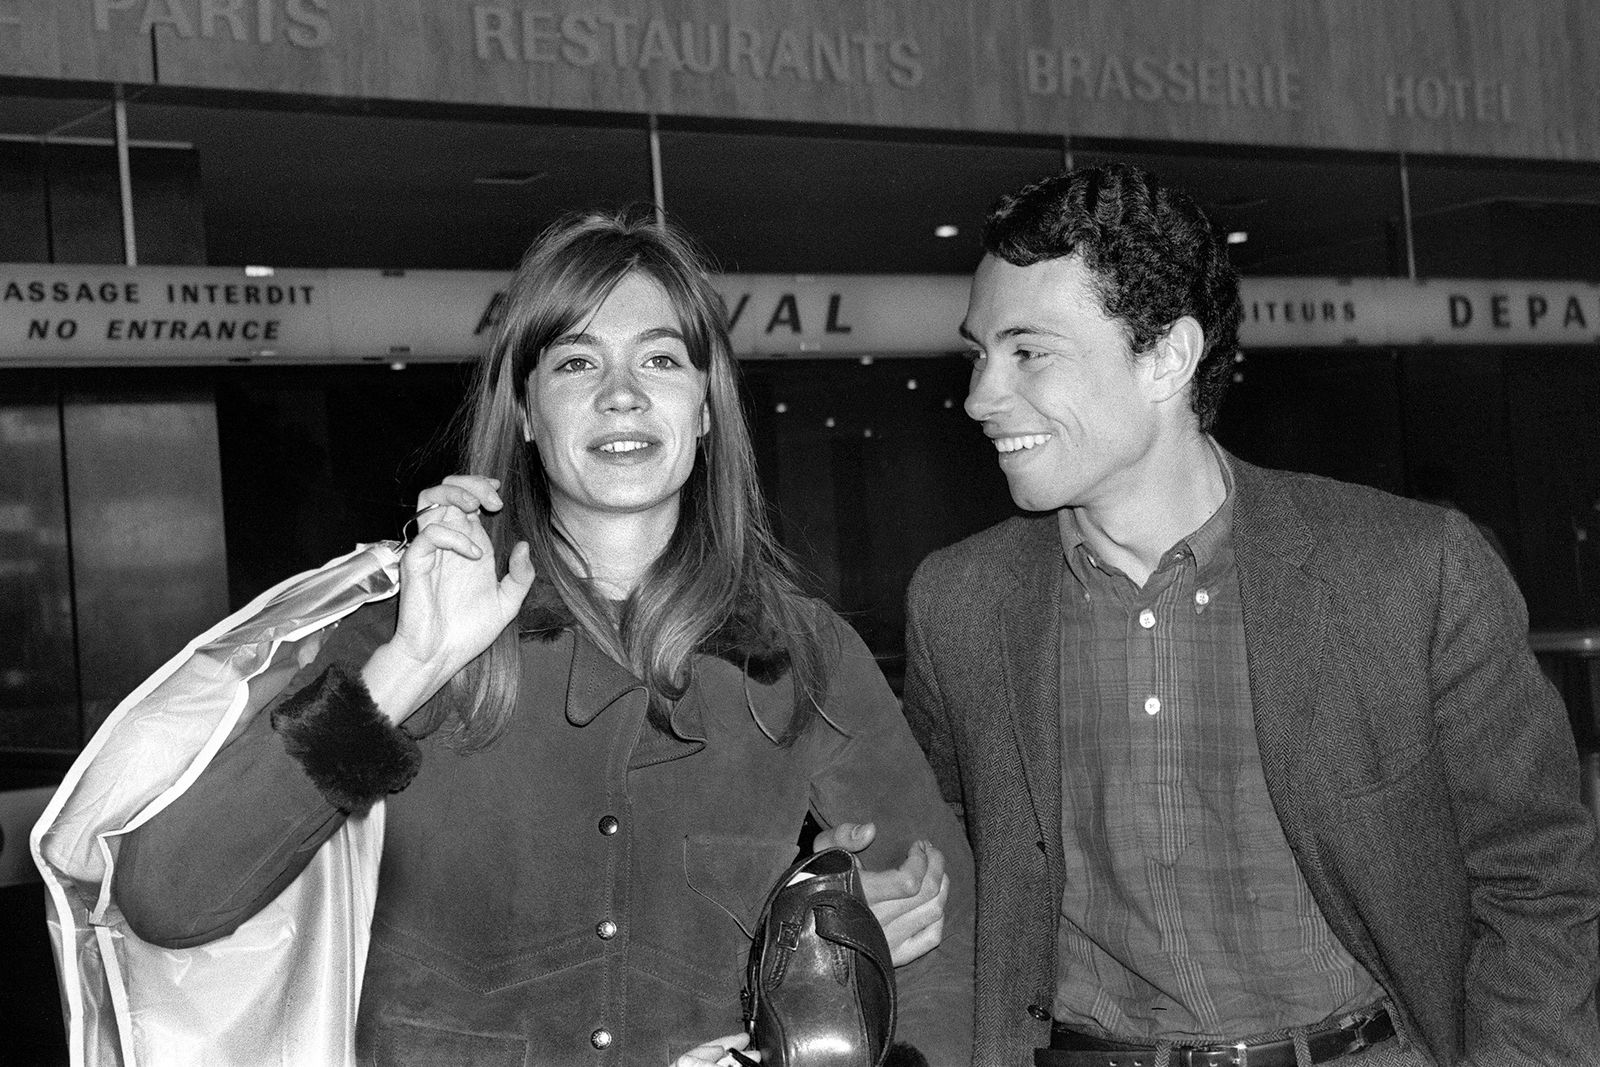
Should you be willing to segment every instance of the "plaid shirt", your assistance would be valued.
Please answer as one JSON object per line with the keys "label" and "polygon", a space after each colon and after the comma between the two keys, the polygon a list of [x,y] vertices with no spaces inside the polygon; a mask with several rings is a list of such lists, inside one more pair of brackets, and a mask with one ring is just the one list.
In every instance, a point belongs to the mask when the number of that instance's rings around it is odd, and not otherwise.
{"label": "plaid shirt", "polygon": [[1222,506],[1200,529],[1167,551],[1143,588],[1090,553],[1068,511],[1062,513],[1062,538],[1069,574],[1064,576],[1061,639],[1063,833],[1066,863],[1054,1019],[1073,1028],[1126,1040],[1232,1040],[1314,1023],[1379,1001],[1383,990],[1333,936],[1297,867],[1267,793],[1254,729],[1237,572],[1231,544],[1232,477],[1222,459],[1228,494]]}

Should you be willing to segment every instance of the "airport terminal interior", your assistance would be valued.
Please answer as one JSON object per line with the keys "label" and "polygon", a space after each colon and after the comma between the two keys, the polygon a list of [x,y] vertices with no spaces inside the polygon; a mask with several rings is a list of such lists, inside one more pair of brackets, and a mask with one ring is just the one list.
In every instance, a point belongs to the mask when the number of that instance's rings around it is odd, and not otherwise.
{"label": "airport terminal interior", "polygon": [[[1127,159],[1194,193],[1221,230],[1247,278],[1595,280],[1600,230],[1600,162],[859,124],[379,99],[0,77],[0,264],[124,264],[118,139],[127,145],[139,266],[510,272],[534,235],[564,211],[656,205],[700,240],[725,273],[781,275],[966,275],[978,264],[983,214],[998,195],[1067,166]],[[0,362],[0,772],[9,790],[50,788],[120,699],[199,630],[282,579],[368,541],[399,536],[419,490],[456,468],[453,428],[470,365],[398,358],[354,364],[131,366]],[[1457,506],[1494,535],[1526,599],[1534,633],[1600,632],[1600,322],[1572,344],[1452,344],[1449,338],[1296,348],[1245,345],[1215,437],[1252,463],[1313,472]],[[988,444],[961,409],[970,370],[954,334],[947,345],[913,353],[767,356],[741,365],[763,481],[780,537],[801,563],[808,586],[850,618],[896,686],[904,670],[903,592],[923,556],[1012,513]],[[0,935],[26,962],[0,976],[8,1035],[27,1062],[65,1062],[37,876],[0,889]],[[1545,663],[1566,694],[1580,748],[1597,749],[1592,661],[1552,654]],[[180,550],[195,529],[206,530],[222,556]],[[22,846],[7,824],[6,853]]]}

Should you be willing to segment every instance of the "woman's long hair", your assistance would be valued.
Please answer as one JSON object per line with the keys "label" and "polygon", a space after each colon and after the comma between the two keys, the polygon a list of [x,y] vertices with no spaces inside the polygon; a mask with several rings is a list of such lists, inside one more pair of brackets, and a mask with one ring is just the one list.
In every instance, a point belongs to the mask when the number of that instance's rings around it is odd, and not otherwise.
{"label": "woman's long hair", "polygon": [[[670,710],[690,684],[691,658],[729,632],[766,635],[787,651],[794,693],[793,711],[779,743],[792,743],[819,713],[828,680],[816,613],[794,583],[792,565],[770,531],[758,481],[721,299],[711,285],[707,262],[685,235],[648,214],[585,213],[560,218],[535,241],[511,281],[493,343],[477,370],[466,410],[465,471],[499,478],[503,510],[483,516],[502,574],[517,540],[529,542],[533,562],[590,640],[643,681],[649,692],[650,722],[670,731]],[[669,543],[617,613],[567,561],[583,558],[583,547],[566,540],[555,522],[548,481],[535,446],[523,437],[529,374],[551,342],[580,328],[624,277],[636,271],[659,283],[677,312],[690,361],[707,375],[710,424],[681,495],[677,525]],[[452,679],[444,706],[433,710],[427,728],[440,727],[453,747],[466,752],[487,746],[503,732],[515,708],[520,671],[518,626],[514,621],[487,650]]]}

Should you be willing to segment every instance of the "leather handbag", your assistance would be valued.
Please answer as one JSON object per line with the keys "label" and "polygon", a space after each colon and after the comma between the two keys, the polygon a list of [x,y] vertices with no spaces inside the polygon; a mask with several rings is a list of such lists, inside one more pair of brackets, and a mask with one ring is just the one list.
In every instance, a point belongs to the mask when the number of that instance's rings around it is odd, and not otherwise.
{"label": "leather handbag", "polygon": [[744,1003],[745,1020],[763,1067],[880,1067],[888,1054],[895,1029],[896,999],[894,972],[887,940],[865,897],[859,863],[853,854],[834,847],[803,858],[781,876],[765,900],[747,964]]}

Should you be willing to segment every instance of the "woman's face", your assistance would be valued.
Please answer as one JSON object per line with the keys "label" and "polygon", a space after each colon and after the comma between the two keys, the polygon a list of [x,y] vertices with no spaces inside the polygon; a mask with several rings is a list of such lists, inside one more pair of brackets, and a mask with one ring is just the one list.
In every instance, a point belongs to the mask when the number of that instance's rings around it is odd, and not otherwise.
{"label": "woman's face", "polygon": [[679,494],[694,467],[698,437],[708,430],[707,375],[691,364],[678,317],[664,289],[650,276],[635,271],[623,278],[589,319],[555,340],[542,353],[527,381],[526,433],[536,445],[549,481],[555,513],[569,524],[583,526],[610,517],[647,515],[662,520],[668,533],[676,522]]}

